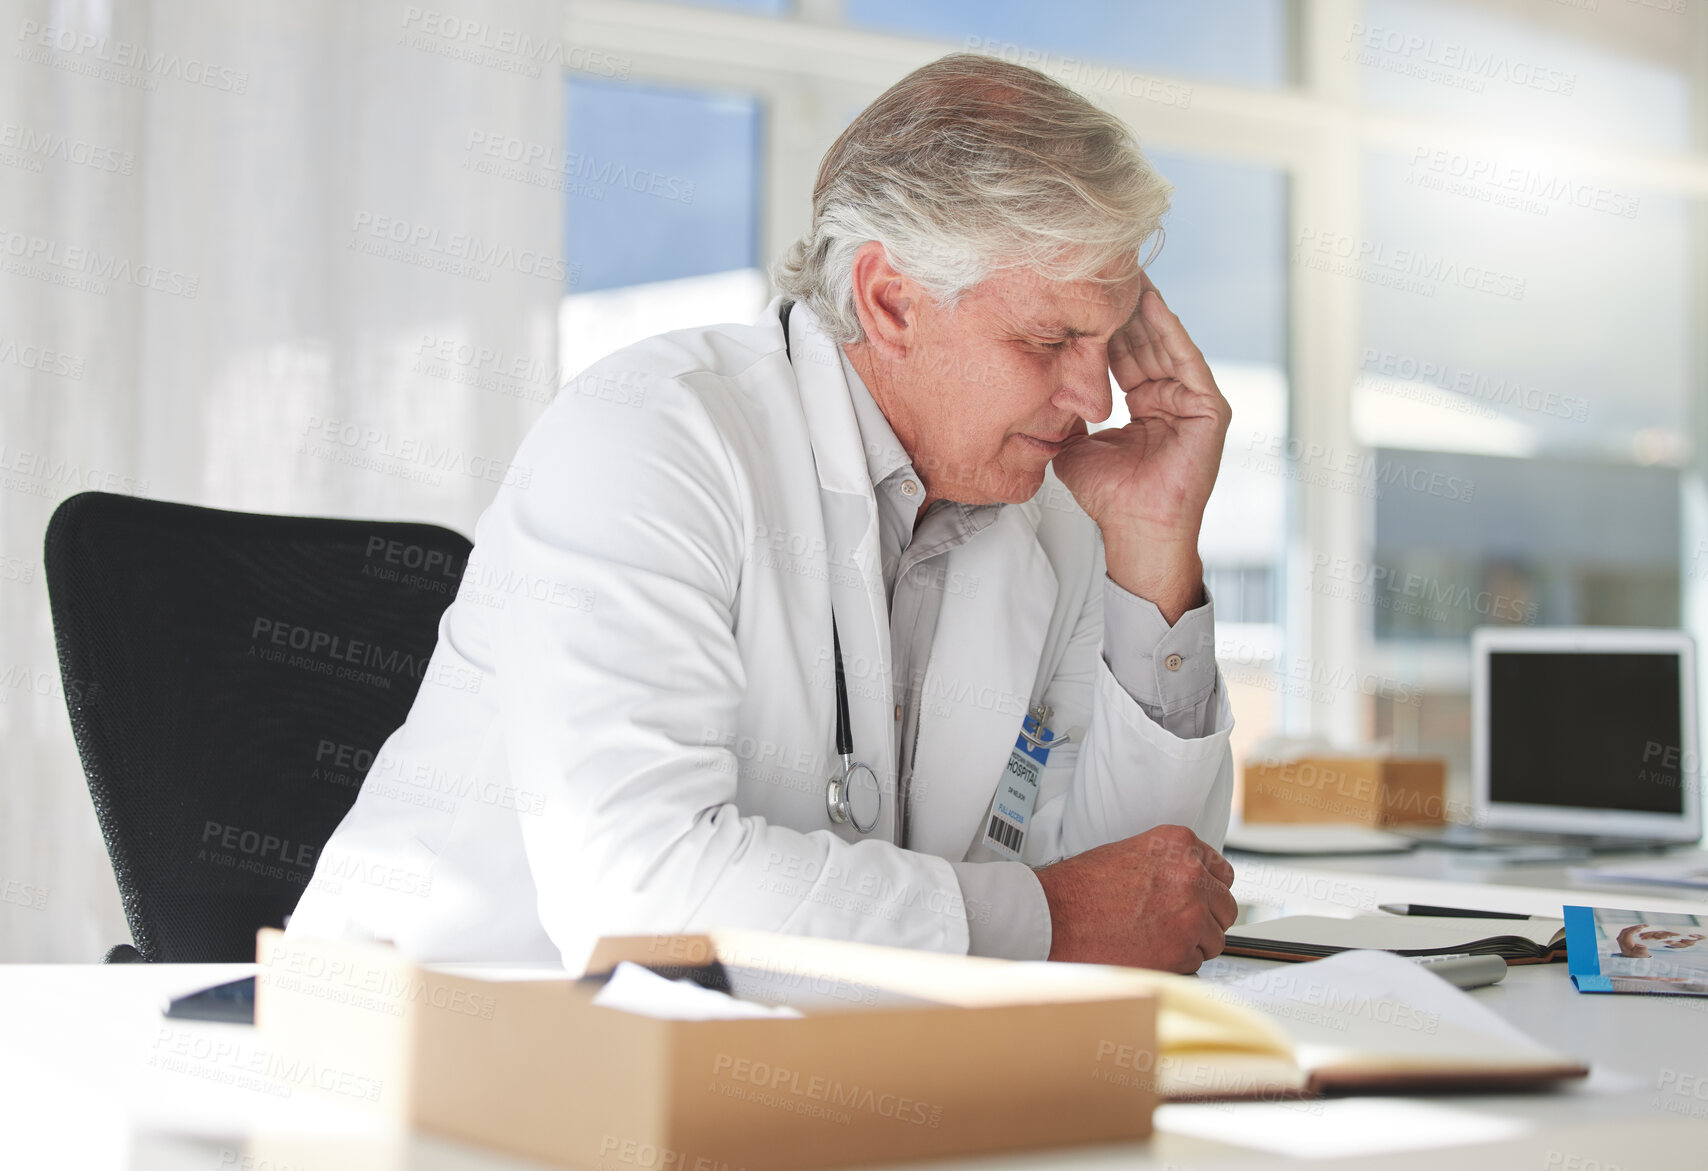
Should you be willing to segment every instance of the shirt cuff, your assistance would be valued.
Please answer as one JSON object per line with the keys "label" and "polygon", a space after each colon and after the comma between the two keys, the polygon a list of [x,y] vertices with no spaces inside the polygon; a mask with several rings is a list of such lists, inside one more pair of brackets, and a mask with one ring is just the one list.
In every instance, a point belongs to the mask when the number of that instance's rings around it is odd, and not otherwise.
{"label": "shirt cuff", "polygon": [[1015,861],[1000,860],[989,862],[950,862],[961,888],[968,926],[968,955],[1018,960],[1046,960],[1051,947],[1052,928],[1048,905],[1042,886],[1030,867]]}
{"label": "shirt cuff", "polygon": [[1106,576],[1104,580],[1104,659],[1116,680],[1149,714],[1169,716],[1200,705],[1216,686],[1216,669],[1213,603],[1206,588],[1203,605],[1184,613],[1171,629],[1155,604],[1128,591]]}

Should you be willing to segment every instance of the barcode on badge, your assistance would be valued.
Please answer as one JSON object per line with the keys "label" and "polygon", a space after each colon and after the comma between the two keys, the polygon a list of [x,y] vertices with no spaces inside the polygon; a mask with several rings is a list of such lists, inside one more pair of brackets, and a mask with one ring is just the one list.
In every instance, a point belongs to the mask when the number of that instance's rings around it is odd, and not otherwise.
{"label": "barcode on badge", "polygon": [[1018,855],[1025,835],[1021,829],[997,815],[993,815],[986,835],[1012,852]]}

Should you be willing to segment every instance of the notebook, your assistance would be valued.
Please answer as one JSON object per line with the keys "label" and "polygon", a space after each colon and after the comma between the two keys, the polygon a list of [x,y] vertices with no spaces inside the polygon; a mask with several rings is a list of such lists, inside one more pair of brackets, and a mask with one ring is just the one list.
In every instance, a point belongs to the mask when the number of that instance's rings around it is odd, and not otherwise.
{"label": "notebook", "polygon": [[1291,916],[1235,927],[1226,935],[1226,954],[1289,961],[1316,959],[1354,949],[1392,951],[1404,956],[1460,954],[1499,955],[1510,964],[1554,962],[1565,958],[1565,920],[1551,918],[1503,919],[1381,915],[1347,918]]}
{"label": "notebook", "polygon": [[[1198,1009],[1183,991],[1165,990],[1159,1016],[1160,1092],[1171,1100],[1444,1090],[1461,1091],[1533,1088],[1542,1083],[1586,1076],[1589,1067],[1538,1042],[1480,1002],[1409,960],[1387,952],[1349,951],[1326,959],[1264,971],[1230,984],[1205,984],[1198,994],[1250,1012],[1227,1037],[1219,1037],[1198,1023],[1184,1028],[1175,1018]],[[1267,1050],[1258,1043],[1260,1033],[1278,1042]]]}

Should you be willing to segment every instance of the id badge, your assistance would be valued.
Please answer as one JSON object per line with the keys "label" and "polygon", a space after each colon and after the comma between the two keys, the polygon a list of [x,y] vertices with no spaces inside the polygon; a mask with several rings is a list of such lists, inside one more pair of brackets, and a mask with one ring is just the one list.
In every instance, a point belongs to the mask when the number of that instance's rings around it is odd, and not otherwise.
{"label": "id badge", "polygon": [[1038,792],[1040,775],[1057,737],[1044,724],[1051,714],[1048,708],[1038,707],[1026,716],[992,802],[990,820],[982,843],[988,848],[1012,860],[1019,861]]}

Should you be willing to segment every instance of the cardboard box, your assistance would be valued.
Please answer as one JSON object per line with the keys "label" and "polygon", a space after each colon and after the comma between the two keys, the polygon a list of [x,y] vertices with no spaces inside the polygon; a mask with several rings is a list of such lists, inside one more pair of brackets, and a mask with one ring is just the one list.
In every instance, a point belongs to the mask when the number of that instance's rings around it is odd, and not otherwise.
{"label": "cardboard box", "polygon": [[1246,761],[1242,776],[1244,820],[1249,823],[1354,823],[1372,827],[1445,824],[1446,763],[1440,758],[1313,752],[1294,756],[1254,756]]}
{"label": "cardboard box", "polygon": [[361,1104],[402,1125],[560,1165],[626,1171],[805,1168],[1146,1138],[1155,1101],[1156,996],[1112,980],[1107,969],[1028,964],[742,932],[603,940],[588,970],[607,970],[621,959],[682,968],[721,965],[738,995],[797,1004],[802,1019],[664,1021],[591,1004],[598,986],[565,978],[504,981],[419,966],[387,947],[305,940],[264,929],[258,939],[257,1023],[263,1045],[293,1069],[305,1069],[304,1088]]}

